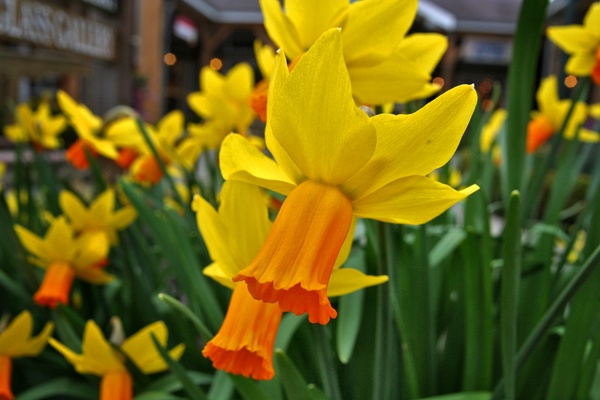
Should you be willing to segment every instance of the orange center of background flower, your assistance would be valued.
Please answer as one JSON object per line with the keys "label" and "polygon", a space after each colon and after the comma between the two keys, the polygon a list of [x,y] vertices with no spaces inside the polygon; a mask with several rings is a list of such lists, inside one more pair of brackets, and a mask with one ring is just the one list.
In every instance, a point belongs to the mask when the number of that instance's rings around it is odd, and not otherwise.
{"label": "orange center of background flower", "polygon": [[330,304],[327,294],[327,288],[332,270],[352,222],[352,203],[338,188],[318,182],[307,180],[293,190],[284,202],[267,239],[253,262],[232,279],[236,282],[245,281],[253,298],[267,302],[278,302],[282,311],[290,311],[297,315],[308,313],[309,321],[315,323],[326,324],[330,318],[335,318],[337,314]]}
{"label": "orange center of background flower", "polygon": [[202,351],[203,356],[211,359],[215,368],[259,380],[267,380],[273,378],[274,374],[272,359],[273,349],[282,314],[277,304],[266,303],[255,299],[249,294],[246,284],[237,284],[234,289],[225,319],[219,331],[212,340],[208,342]]}
{"label": "orange center of background flower", "polygon": [[591,73],[591,77],[594,83],[598,85],[600,85],[600,48],[599,46],[596,52],[596,62],[593,68]]}
{"label": "orange center of background flower", "polygon": [[34,295],[35,302],[40,305],[55,308],[59,303],[61,304],[68,305],[70,292],[75,273],[71,266],[64,262],[53,262],[47,269],[40,287]]}
{"label": "orange center of background flower", "polygon": [[92,156],[96,156],[97,152],[82,139],[79,139],[73,143],[66,152],[65,158],[75,167],[79,169],[85,169],[89,168],[89,162],[86,156],[85,152],[86,148]]}
{"label": "orange center of background flower", "polygon": [[250,105],[261,120],[262,122],[266,122],[267,114],[267,104],[268,98],[269,82],[265,80],[261,80],[255,87],[251,95],[250,100]]}
{"label": "orange center of background flower", "polygon": [[13,400],[14,398],[11,387],[12,361],[10,357],[0,355],[0,400]]}
{"label": "orange center of background flower", "polygon": [[529,122],[528,126],[527,137],[527,152],[531,154],[535,152],[540,146],[546,142],[551,138],[555,131],[555,130],[550,120],[546,117],[542,115],[539,115]]}
{"label": "orange center of background flower", "polygon": [[133,397],[133,384],[131,376],[127,371],[111,371],[103,376],[100,389],[100,400],[131,400]]}
{"label": "orange center of background flower", "polygon": [[163,177],[163,173],[159,163],[153,155],[149,155],[144,157],[134,173],[134,179],[141,183],[155,184],[159,182]]}

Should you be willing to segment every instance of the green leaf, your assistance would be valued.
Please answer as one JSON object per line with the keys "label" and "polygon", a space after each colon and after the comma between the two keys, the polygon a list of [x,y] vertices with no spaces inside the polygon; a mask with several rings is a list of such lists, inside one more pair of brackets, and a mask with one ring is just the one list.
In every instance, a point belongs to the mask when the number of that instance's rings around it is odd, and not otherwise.
{"label": "green leaf", "polygon": [[46,399],[52,396],[60,396],[61,398],[65,396],[71,396],[78,399],[85,400],[93,400],[98,399],[98,390],[84,383],[78,382],[74,382],[68,378],[59,378],[42,384],[37,385],[30,389],[17,395],[17,400],[31,400]]}
{"label": "green leaf", "polygon": [[463,242],[467,235],[463,229],[457,228],[451,228],[436,244],[428,254],[430,267],[436,267],[443,260],[455,251],[459,245]]}
{"label": "green leaf", "polygon": [[516,363],[517,329],[516,329],[518,310],[519,280],[521,269],[521,229],[520,225],[521,205],[521,199],[518,191],[512,192],[507,211],[507,218],[503,238],[504,242],[503,249],[503,263],[501,279],[500,304],[500,333],[502,357],[502,367],[504,378],[504,393],[507,400],[514,400],[516,396],[516,384],[517,372]]}
{"label": "green leaf", "polygon": [[280,349],[275,349],[275,359],[279,376],[288,399],[291,400],[309,400],[313,397],[304,378],[289,357]]}
{"label": "green leaf", "polygon": [[234,386],[227,373],[220,370],[216,372],[207,397],[211,400],[226,400],[230,399],[232,395],[234,390]]}
{"label": "green leaf", "polygon": [[229,374],[229,377],[234,384],[236,388],[243,398],[247,400],[270,400],[271,398],[258,384],[251,379],[239,375]]}
{"label": "green leaf", "polygon": [[502,138],[502,162],[501,172],[503,176],[502,187],[505,198],[508,199],[512,190],[520,190],[524,174],[525,160],[526,135],[524,133],[527,129],[535,86],[535,79],[539,57],[538,51],[542,37],[542,30],[548,4],[548,0],[524,0],[521,6],[514,38],[514,44],[511,63],[509,68],[507,88],[508,97],[507,104],[508,113],[506,134]]}
{"label": "green leaf", "polygon": [[214,335],[198,317],[185,305],[173,297],[163,293],[158,294],[159,299],[177,311],[182,314],[190,320],[198,332],[206,342],[213,338]]}
{"label": "green leaf", "polygon": [[[350,360],[357,340],[362,318],[364,293],[363,289],[341,297],[339,303],[339,313],[336,326],[336,339],[338,359],[346,365]],[[352,250],[348,260],[345,264],[345,267],[354,268],[362,272],[366,272],[364,257],[364,250],[355,247]]]}
{"label": "green leaf", "polygon": [[174,374],[182,384],[183,388],[189,396],[190,400],[208,400],[207,395],[203,392],[201,388],[197,386],[188,374],[185,368],[178,362],[172,359],[166,349],[160,344],[155,335],[151,332],[152,339],[156,348],[159,352],[164,361],[165,361]]}
{"label": "green leaf", "polygon": [[465,393],[460,393],[444,395],[424,398],[418,400],[487,400],[491,399],[491,393],[487,392],[463,392]]}
{"label": "green leaf", "polygon": [[170,394],[162,392],[152,391],[154,392],[146,392],[137,396],[134,397],[134,400],[185,400],[185,398],[180,397]]}
{"label": "green leaf", "polygon": [[[182,389],[183,385],[176,374],[171,373],[161,378],[157,379],[145,387],[145,390],[151,392],[174,392]],[[187,374],[190,380],[196,385],[209,385],[213,379],[212,375],[207,374],[194,371],[187,371]]]}

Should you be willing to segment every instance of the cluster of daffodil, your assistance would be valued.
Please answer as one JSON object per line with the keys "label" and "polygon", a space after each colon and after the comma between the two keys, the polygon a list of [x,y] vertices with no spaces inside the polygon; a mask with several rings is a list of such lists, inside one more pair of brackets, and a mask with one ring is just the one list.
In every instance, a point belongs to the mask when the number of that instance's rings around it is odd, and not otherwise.
{"label": "cluster of daffodil", "polygon": [[[461,84],[443,91],[431,78],[447,47],[447,37],[437,33],[408,33],[417,13],[417,0],[260,0],[265,29],[273,45],[255,41],[255,61],[263,79],[256,82],[251,62],[231,66],[225,75],[207,66],[200,70],[200,90],[189,94],[186,102],[201,122],[186,122],[184,110],[172,110],[152,125],[127,106],[117,106],[100,118],[65,92],[14,108],[14,123],[2,129],[17,149],[13,169],[0,164],[0,176],[7,175],[0,207],[0,400],[54,398],[119,399],[235,399],[234,389],[245,399],[294,398],[423,398],[456,392],[459,399],[524,398],[587,398],[600,383],[597,372],[600,350],[597,303],[600,215],[600,163],[590,157],[599,136],[600,106],[588,103],[587,91],[600,83],[600,6],[592,4],[581,25],[549,27],[546,36],[570,56],[565,71],[580,79],[571,99],[561,99],[557,75],[542,77],[528,124],[521,125],[524,185],[504,194],[504,167],[513,162],[506,150],[516,118],[498,93],[480,103],[476,85]],[[64,149],[61,134],[69,131],[76,140]],[[571,375],[574,364],[582,368],[581,379]],[[411,111],[403,114],[386,113],[395,109]],[[542,391],[537,383],[550,382]]]}

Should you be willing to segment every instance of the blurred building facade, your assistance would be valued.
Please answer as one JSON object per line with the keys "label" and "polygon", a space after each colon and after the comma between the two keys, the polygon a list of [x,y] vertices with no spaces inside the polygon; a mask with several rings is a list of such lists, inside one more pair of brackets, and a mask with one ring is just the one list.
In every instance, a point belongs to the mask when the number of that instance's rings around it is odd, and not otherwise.
{"label": "blurred building facade", "polygon": [[[155,122],[171,108],[187,109],[186,98],[188,94],[199,89],[199,71],[204,64],[225,71],[237,62],[246,61],[254,63],[253,42],[256,38],[269,42],[263,26],[258,0],[0,0],[0,124],[11,121],[9,102],[20,102],[62,88],[100,115],[118,104],[133,106],[148,122]],[[448,88],[460,83],[475,83],[483,91],[490,91],[493,82],[505,82],[510,61],[513,36],[521,0],[421,0],[413,31],[436,31],[449,36],[449,48],[434,76]],[[550,18],[558,24],[568,20],[578,24],[591,0],[576,1],[554,0],[550,6]],[[562,55],[546,46],[541,49],[558,64]]]}

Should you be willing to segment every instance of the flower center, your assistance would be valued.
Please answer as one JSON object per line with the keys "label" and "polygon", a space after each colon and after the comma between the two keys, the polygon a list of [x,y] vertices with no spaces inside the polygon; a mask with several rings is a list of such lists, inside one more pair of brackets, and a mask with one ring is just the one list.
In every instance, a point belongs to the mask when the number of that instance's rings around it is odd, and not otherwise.
{"label": "flower center", "polygon": [[600,85],[600,48],[599,46],[596,52],[596,61],[591,73],[591,77],[594,83],[598,85]]}
{"label": "flower center", "polygon": [[546,116],[540,115],[529,122],[528,126],[527,137],[527,151],[529,154],[533,153],[543,144],[554,134],[555,130],[550,120]]}
{"label": "flower center", "polygon": [[87,158],[85,152],[86,148],[93,157],[97,156],[97,153],[93,147],[89,145],[82,139],[77,139],[69,148],[66,153],[65,157],[72,165],[78,169],[87,169],[89,166],[89,162]]}
{"label": "flower center", "polygon": [[120,371],[113,371],[109,372],[102,377],[100,392],[100,400],[131,400],[133,397],[133,384],[131,375],[125,369]]}
{"label": "flower center", "polygon": [[352,202],[336,187],[308,180],[293,190],[284,202],[267,239],[253,262],[232,279],[236,281],[245,281],[248,285],[248,289],[254,298],[267,302],[278,302],[282,311],[290,311],[297,315],[307,312],[310,322],[324,324],[337,316],[327,297],[327,288],[332,270],[352,222]]}
{"label": "flower center", "polygon": [[59,304],[68,304],[70,291],[75,274],[70,265],[64,262],[53,262],[47,269],[40,287],[34,295],[34,301],[40,305],[55,308]]}
{"label": "flower center", "polygon": [[15,399],[11,390],[11,383],[12,365],[11,358],[7,356],[0,355],[0,400],[10,400]]}

